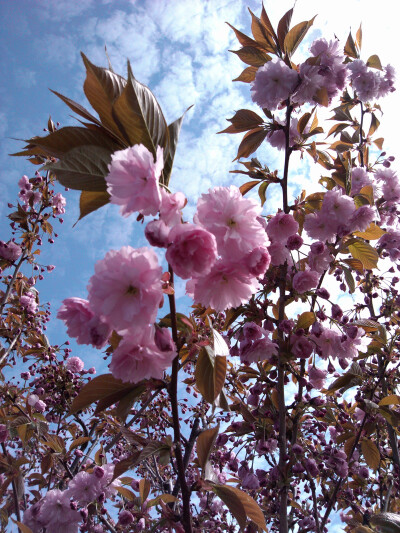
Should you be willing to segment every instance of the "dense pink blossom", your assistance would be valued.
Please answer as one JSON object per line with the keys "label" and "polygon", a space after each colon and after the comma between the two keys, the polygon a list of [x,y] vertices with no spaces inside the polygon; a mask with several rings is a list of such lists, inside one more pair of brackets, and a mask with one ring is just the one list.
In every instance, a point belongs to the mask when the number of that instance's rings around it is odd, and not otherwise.
{"label": "dense pink blossom", "polygon": [[363,187],[373,184],[368,173],[364,168],[360,167],[356,167],[352,169],[351,176],[351,190],[350,194],[353,195],[358,194]]}
{"label": "dense pink blossom", "polygon": [[163,298],[161,276],[162,270],[158,263],[157,257],[154,251],[148,248],[135,249],[129,246],[124,246],[118,251],[112,250],[107,253],[104,259],[97,262],[95,266],[95,273],[89,281],[88,290],[88,298],[91,309],[99,316],[103,316],[112,328],[119,332],[135,328],[140,328],[154,322],[157,314],[158,307]]}
{"label": "dense pink blossom", "polygon": [[148,223],[145,229],[145,236],[152,247],[153,246],[163,248],[168,246],[169,241],[168,238],[170,229],[161,218],[157,220],[154,220]]}
{"label": "dense pink blossom", "polygon": [[298,222],[294,219],[293,215],[284,213],[282,210],[270,219],[267,225],[267,233],[271,241],[275,242],[286,243],[287,239],[291,236],[297,233],[299,226]]}
{"label": "dense pink blossom", "polygon": [[250,274],[258,278],[264,275],[270,264],[271,258],[267,248],[263,247],[257,247],[244,257],[243,260],[245,266],[249,273]]}
{"label": "dense pink blossom", "polygon": [[67,359],[66,364],[66,369],[74,373],[78,373],[82,371],[84,367],[84,362],[78,357],[71,357]]}
{"label": "dense pink blossom", "polygon": [[360,231],[362,232],[366,230],[374,220],[376,216],[375,210],[371,206],[367,205],[363,205],[358,208],[351,217],[349,221],[349,226],[352,231]]}
{"label": "dense pink blossom", "polygon": [[325,380],[327,375],[327,372],[310,365],[308,368],[308,372],[309,380],[312,386],[317,389],[319,390],[323,388],[325,384]]}
{"label": "dense pink blossom", "polygon": [[300,85],[291,99],[295,103],[301,105],[305,103],[315,104],[315,97],[318,90],[324,86],[324,77],[319,72],[319,66],[310,65],[302,62],[299,73],[301,81]]}
{"label": "dense pink blossom", "polygon": [[29,291],[20,297],[20,302],[22,307],[24,307],[27,312],[30,313],[34,314],[36,312],[38,305],[35,294],[34,293]]}
{"label": "dense pink blossom", "polygon": [[[285,122],[279,119],[279,117],[275,117],[273,122],[271,125],[271,129],[268,134],[267,139],[271,146],[275,147],[279,150],[284,150],[286,146],[286,136],[283,127],[278,126],[284,126]],[[292,147],[297,143],[301,141],[301,137],[297,128],[298,123],[298,119],[294,118],[290,119],[289,138],[289,146]]]}
{"label": "dense pink blossom", "polygon": [[178,192],[173,194],[168,193],[164,188],[161,188],[161,197],[160,218],[167,226],[172,227],[181,222],[182,215],[181,211],[185,206],[187,201],[186,198],[182,192]]}
{"label": "dense pink blossom", "polygon": [[173,269],[175,273],[183,279],[202,276],[208,273],[211,269],[217,258],[217,244],[214,235],[201,226],[192,224],[178,224],[170,230],[169,238],[170,244],[166,253],[166,259]]}
{"label": "dense pink blossom", "polygon": [[294,342],[291,348],[292,353],[297,357],[302,359],[306,359],[310,356],[313,351],[314,347],[312,343],[304,336],[294,336]]}
{"label": "dense pink blossom", "polygon": [[385,252],[389,254],[390,258],[394,261],[400,258],[400,231],[394,230],[389,230],[379,239],[378,244]]}
{"label": "dense pink blossom", "polygon": [[287,99],[295,88],[298,82],[298,75],[296,71],[291,69],[280,59],[274,59],[261,66],[257,71],[255,79],[251,84],[251,94],[252,100],[262,108],[266,108],[273,111],[282,101]]}
{"label": "dense pink blossom", "polygon": [[112,160],[108,167],[110,173],[106,176],[107,190],[111,197],[110,202],[121,206],[121,215],[128,216],[134,212],[138,212],[144,215],[156,215],[160,209],[161,205],[161,193],[159,183],[159,178],[164,165],[163,160],[163,151],[161,147],[157,147],[156,162],[152,154],[144,145],[138,144],[116,152],[112,156]]}
{"label": "dense pink blossom", "polygon": [[267,337],[263,337],[245,345],[244,349],[241,350],[240,354],[241,362],[246,364],[250,364],[255,362],[269,360],[278,353],[278,348],[277,344]]}
{"label": "dense pink blossom", "polygon": [[96,499],[99,495],[99,485],[96,478],[93,474],[83,471],[82,471],[77,474],[69,481],[68,490],[68,496],[82,505],[86,505]]}
{"label": "dense pink blossom", "polygon": [[62,491],[58,489],[52,489],[44,496],[42,505],[40,509],[39,516],[40,521],[45,524],[46,530],[50,533],[55,533],[61,531],[67,533],[75,533],[78,528],[78,524],[81,520],[81,517],[78,511],[71,509],[68,491]]}
{"label": "dense pink blossom", "polygon": [[80,298],[73,297],[64,300],[57,314],[57,318],[62,319],[67,327],[68,336],[75,338],[78,344],[89,344],[97,348],[103,347],[106,343],[111,332],[110,326],[103,320],[94,314],[89,305],[88,301]]}
{"label": "dense pink blossom", "polygon": [[[308,262],[310,269],[315,271],[321,274],[328,269],[333,257],[330,253],[329,249],[322,242],[312,243],[308,257]],[[315,246],[319,244],[322,246]]]}
{"label": "dense pink blossom", "polygon": [[303,293],[308,291],[316,287],[318,283],[320,276],[318,272],[310,270],[300,271],[295,274],[293,278],[293,288],[296,292]]}
{"label": "dense pink blossom", "polygon": [[326,328],[322,328],[322,332],[318,335],[312,335],[311,337],[317,346],[318,348],[318,353],[323,359],[327,359],[329,357],[336,357],[338,344],[341,340],[341,335],[336,331],[332,329]]}
{"label": "dense pink blossom", "polygon": [[153,326],[136,331],[134,335],[129,334],[124,336],[121,342],[113,353],[111,362],[109,367],[114,377],[125,382],[129,382],[136,383],[144,379],[156,378],[161,380],[164,370],[170,366],[176,354],[176,349],[171,350],[161,351],[155,342],[154,337],[155,332]]}
{"label": "dense pink blossom", "polygon": [[239,189],[233,185],[229,187],[217,187],[202,195],[197,204],[197,212],[194,218],[195,222],[202,225],[209,231],[215,235],[219,254],[223,257],[227,257],[231,261],[239,259],[257,247],[266,245],[268,240],[262,224],[256,219],[261,212],[261,207],[254,200],[243,197]]}
{"label": "dense pink blossom", "polygon": [[344,63],[344,57],[342,49],[338,40],[328,42],[323,38],[314,41],[310,49],[311,53],[316,57],[318,57],[318,65],[319,67],[318,74],[323,77],[323,82],[322,86],[327,90],[328,98],[331,99],[340,91],[344,88],[347,78],[348,72],[347,67]]}
{"label": "dense pink blossom", "polygon": [[44,412],[47,406],[45,402],[41,400],[40,399],[36,394],[30,394],[27,399],[27,403],[35,409],[36,411],[41,413]]}
{"label": "dense pink blossom", "polygon": [[288,249],[280,242],[275,242],[268,246],[268,251],[270,255],[271,259],[271,265],[278,266],[285,263],[287,260],[288,264],[291,262],[291,257]]}
{"label": "dense pink blossom", "polygon": [[15,261],[21,256],[22,252],[22,251],[21,247],[14,242],[10,241],[6,243],[5,242],[0,240],[0,257],[9,261]]}
{"label": "dense pink blossom", "polygon": [[39,501],[24,511],[23,518],[22,522],[31,529],[33,533],[37,533],[41,532],[44,526],[44,522],[40,521],[40,511],[43,501],[44,500],[39,500]]}
{"label": "dense pink blossom", "polygon": [[258,290],[259,284],[255,278],[251,278],[239,265],[234,265],[219,259],[214,265],[210,273],[203,277],[194,280],[190,280],[186,285],[187,293],[193,296],[195,302],[200,303],[205,307],[209,306],[219,312],[232,307],[236,307],[248,301],[251,296]]}

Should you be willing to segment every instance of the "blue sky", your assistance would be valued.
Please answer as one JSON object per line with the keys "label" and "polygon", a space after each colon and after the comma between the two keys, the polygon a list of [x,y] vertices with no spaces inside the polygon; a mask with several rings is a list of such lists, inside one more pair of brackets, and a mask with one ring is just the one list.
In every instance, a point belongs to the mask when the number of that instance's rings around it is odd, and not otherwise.
{"label": "blue sky", "polygon": [[[6,215],[8,201],[15,201],[18,181],[22,174],[32,175],[37,168],[20,158],[11,158],[7,154],[21,149],[22,144],[9,138],[26,138],[42,134],[49,115],[63,126],[76,124],[69,109],[47,89],[51,88],[88,107],[82,88],[85,72],[79,53],[83,51],[94,64],[106,66],[105,44],[114,69],[124,75],[126,71],[126,58],[130,59],[135,76],[152,89],[159,100],[169,123],[179,117],[189,105],[195,106],[187,115],[178,147],[171,183],[173,191],[182,190],[189,200],[186,218],[190,217],[200,193],[215,185],[241,184],[243,179],[228,173],[238,164],[232,164],[241,136],[215,135],[227,125],[225,118],[233,116],[235,110],[245,107],[256,109],[249,98],[249,85],[231,82],[242,70],[242,63],[229,49],[239,49],[238,43],[225,21],[250,34],[250,17],[247,6],[259,15],[261,4],[256,0],[136,0],[16,0],[0,2],[0,14],[3,25],[0,41],[1,72],[0,89],[0,160],[2,175],[0,182],[1,239],[8,239]],[[42,301],[50,301],[54,315],[63,298],[74,296],[86,297],[86,286],[96,260],[102,258],[109,249],[129,244],[136,247],[147,245],[142,230],[133,217],[121,219],[115,206],[107,206],[72,227],[78,216],[78,193],[69,190],[64,224],[58,228],[60,237],[53,246],[46,246],[42,256],[44,264],[55,264],[56,268],[39,287]],[[307,43],[318,37],[346,39],[350,26],[355,31],[362,20],[364,36],[364,59],[377,52],[384,65],[397,63],[394,41],[396,18],[389,16],[392,0],[381,0],[378,4],[363,0],[338,0],[334,3],[311,0],[298,0],[293,23],[311,18],[318,13]],[[382,101],[385,127],[381,134],[388,137],[385,147],[392,156],[399,152],[396,132],[400,114],[396,103],[399,92]],[[311,179],[316,179],[321,172],[310,167],[305,158],[301,166],[295,160],[292,193],[304,187],[311,191]],[[265,2],[266,9],[274,24],[294,2],[286,0]],[[281,154],[275,150],[263,148],[258,157],[272,169],[282,168]],[[66,338],[63,326],[55,318],[48,329],[52,342],[61,342]],[[82,346],[77,354],[90,366],[99,360],[98,352]],[[276,207],[277,195],[272,191],[266,209],[271,213]],[[183,283],[178,283],[177,296],[183,296]]]}

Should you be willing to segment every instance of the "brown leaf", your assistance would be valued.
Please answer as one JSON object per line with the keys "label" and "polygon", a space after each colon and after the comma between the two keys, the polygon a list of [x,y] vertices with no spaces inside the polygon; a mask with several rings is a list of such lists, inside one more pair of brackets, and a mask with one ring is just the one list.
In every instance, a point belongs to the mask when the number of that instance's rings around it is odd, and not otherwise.
{"label": "brown leaf", "polygon": [[[272,34],[266,26],[261,21],[257,16],[253,14],[251,10],[248,8],[252,18],[252,23],[251,27],[254,38],[267,52],[276,53],[276,45],[272,36]],[[266,20],[264,16],[264,21]]]}
{"label": "brown leaf", "polygon": [[[122,93],[126,84],[126,80],[122,77],[108,69],[96,66],[90,62],[86,56],[81,52],[82,59],[86,68],[86,78],[83,86],[85,94],[93,108],[98,114],[102,123],[113,132],[118,138],[123,139],[123,132],[120,131],[112,116],[112,107],[114,102]],[[129,142],[129,140],[125,138],[125,141]]]}
{"label": "brown leaf", "polygon": [[254,40],[235,28],[230,23],[226,22],[226,23],[235,33],[237,38],[242,46],[249,46],[256,47],[256,48],[260,46],[258,42]]}
{"label": "brown leaf", "polygon": [[370,522],[372,526],[378,526],[382,533],[400,533],[400,515],[393,513],[379,513],[371,516],[370,518]]}
{"label": "brown leaf", "polygon": [[120,380],[115,379],[111,374],[104,374],[96,377],[86,384],[80,391],[78,395],[74,399],[70,411],[71,415],[81,410],[86,408],[96,401],[109,397],[117,393],[126,393],[130,391],[136,386],[130,383],[125,383]]}
{"label": "brown leaf", "polygon": [[301,328],[306,329],[312,325],[315,321],[315,314],[312,312],[303,312],[298,318],[297,324],[297,328],[299,329]]}
{"label": "brown leaf", "polygon": [[369,244],[362,241],[358,241],[348,246],[348,248],[353,258],[358,259],[363,265],[365,269],[371,270],[377,267],[379,257],[377,251]]}
{"label": "brown leaf", "polygon": [[161,146],[164,151],[164,158],[168,158],[169,148],[169,134],[168,127],[160,106],[150,89],[136,80],[133,75],[131,69],[129,61],[128,63],[128,80],[123,90],[113,102],[111,113],[113,121],[119,126],[119,130],[123,132],[126,139],[129,145],[142,144],[156,156],[156,150],[157,146]]}
{"label": "brown leaf", "polygon": [[400,396],[398,395],[393,394],[383,398],[379,403],[379,406],[396,405],[400,404]]}
{"label": "brown leaf", "polygon": [[145,478],[139,481],[139,492],[142,504],[146,501],[147,498],[150,491],[151,486],[150,481]]}
{"label": "brown leaf", "polygon": [[371,469],[376,470],[378,469],[380,462],[380,453],[374,442],[370,440],[364,439],[361,442],[361,450],[365,460],[367,464]]}
{"label": "brown leaf", "polygon": [[125,487],[121,486],[116,486],[116,489],[119,494],[124,498],[129,501],[134,501],[136,498],[135,493]]}
{"label": "brown leaf", "polygon": [[264,123],[264,119],[254,112],[250,110],[244,109],[239,109],[232,118],[227,120],[232,123],[227,129],[217,133],[236,133],[250,130],[251,129],[259,127],[260,125]]}
{"label": "brown leaf", "polygon": [[284,39],[284,49],[285,53],[289,56],[293,55],[295,51],[306,35],[310,27],[311,27],[316,16],[314,16],[311,20],[302,22],[298,24],[288,31]]}
{"label": "brown leaf", "polygon": [[246,133],[241,142],[239,146],[237,155],[234,161],[243,157],[248,157],[257,150],[257,149],[263,142],[267,135],[267,131],[260,127],[258,127]]}
{"label": "brown leaf", "polygon": [[258,180],[253,181],[247,182],[241,185],[239,189],[240,191],[243,196],[248,192],[254,188],[254,187],[260,183],[260,181]]}
{"label": "brown leaf", "polygon": [[232,80],[234,81],[241,81],[247,83],[254,81],[258,68],[253,66],[250,66],[243,70],[243,72],[236,78]]}
{"label": "brown leaf", "polygon": [[21,522],[18,521],[11,517],[10,518],[14,524],[15,523],[21,532],[22,533],[33,533],[33,531],[26,525]]}
{"label": "brown leaf", "polygon": [[56,162],[46,163],[43,168],[50,171],[56,175],[57,179],[63,186],[78,190],[97,191],[106,191],[107,187],[105,179],[109,172],[108,165],[111,161],[111,152],[103,147],[97,146],[79,146],[66,153],[62,159]]}
{"label": "brown leaf", "polygon": [[350,32],[344,48],[344,54],[348,56],[353,58],[356,59],[360,56],[358,52],[352,36]]}
{"label": "brown leaf", "polygon": [[214,444],[219,432],[219,425],[215,427],[207,429],[201,432],[197,439],[196,446],[197,453],[200,466],[204,470]]}
{"label": "brown leaf", "polygon": [[380,124],[380,121],[379,121],[374,113],[371,113],[371,122],[370,127],[368,133],[368,137],[369,137],[375,133],[375,132],[378,128]]}
{"label": "brown leaf", "polygon": [[278,24],[277,34],[279,43],[279,45],[282,51],[284,51],[284,45],[286,36],[288,33],[293,13],[293,8],[289,9],[285,14],[280,20]]}
{"label": "brown leaf", "polygon": [[244,528],[246,521],[246,517],[255,523],[258,527],[264,531],[267,531],[264,515],[261,509],[255,500],[246,493],[234,487],[226,485],[214,485],[213,490],[217,495],[226,505],[238,522],[240,527]]}
{"label": "brown leaf", "polygon": [[382,71],[383,70],[380,59],[379,58],[377,55],[374,55],[370,56],[366,63],[369,67],[377,69]]}
{"label": "brown leaf", "polygon": [[355,235],[364,239],[369,240],[376,240],[383,236],[386,232],[378,226],[373,222],[372,222],[368,228],[364,231],[362,232],[358,231],[353,233]]}
{"label": "brown leaf", "polygon": [[80,220],[92,212],[109,203],[110,197],[109,192],[87,191],[82,191],[80,197],[79,205],[80,209],[80,215],[78,221]]}
{"label": "brown leaf", "polygon": [[237,51],[231,50],[230,51],[235,54],[245,63],[255,67],[259,67],[264,65],[266,63],[271,60],[271,56],[270,56],[263,51],[257,48],[250,46],[246,46]]}

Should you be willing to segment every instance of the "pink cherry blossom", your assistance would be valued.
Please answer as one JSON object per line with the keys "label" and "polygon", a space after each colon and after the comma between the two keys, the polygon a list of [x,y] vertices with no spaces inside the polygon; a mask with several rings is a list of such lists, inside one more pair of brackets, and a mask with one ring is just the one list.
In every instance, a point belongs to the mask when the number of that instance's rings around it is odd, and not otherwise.
{"label": "pink cherry blossom", "polygon": [[271,259],[271,265],[278,266],[285,263],[287,260],[288,264],[291,262],[291,257],[288,249],[280,242],[274,242],[268,247],[268,251],[270,255]]}
{"label": "pink cherry blossom", "polygon": [[310,270],[300,271],[295,274],[293,278],[293,289],[299,293],[303,293],[308,291],[316,287],[318,283],[320,276],[318,272]]}
{"label": "pink cherry blossom", "polygon": [[71,509],[68,491],[62,491],[58,489],[52,489],[47,492],[43,499],[43,502],[39,514],[40,521],[44,523],[46,530],[50,533],[60,531],[71,533],[76,532],[78,528],[78,523],[82,520],[79,512]]}
{"label": "pink cherry blossom", "polygon": [[99,317],[94,314],[89,305],[88,301],[80,298],[72,297],[64,300],[57,314],[57,318],[62,319],[67,327],[68,336],[75,338],[78,344],[89,344],[97,348],[102,348],[106,343],[112,330],[107,323]]}
{"label": "pink cherry blossom", "polygon": [[351,196],[359,193],[362,187],[373,184],[368,173],[364,168],[360,167],[356,167],[352,169],[351,176]]}
{"label": "pink cherry blossom", "polygon": [[378,244],[385,252],[389,254],[390,258],[394,261],[400,258],[400,231],[390,229],[387,233],[386,233],[379,239]]}
{"label": "pink cherry blossom", "polygon": [[374,220],[376,216],[374,209],[368,205],[363,205],[358,208],[351,217],[349,221],[349,226],[352,231],[360,231],[362,232],[366,230]]}
{"label": "pink cherry blossom", "polygon": [[154,336],[155,332],[153,327],[148,327],[138,331],[133,335],[129,334],[124,336],[117,348],[113,353],[111,363],[109,367],[114,377],[125,382],[129,382],[136,383],[144,379],[155,378],[162,379],[164,370],[170,366],[176,354],[176,349],[171,350],[161,351],[155,343]]}
{"label": "pink cherry blossom", "polygon": [[[286,121],[282,121],[279,117],[274,117],[274,121],[271,125],[271,129],[267,135],[267,139],[269,143],[272,147],[275,147],[279,150],[284,150],[286,145],[286,138],[285,133],[283,128],[279,127],[279,125],[284,126]],[[301,137],[297,128],[298,123],[298,119],[294,118],[290,120],[289,139],[289,146],[292,147],[297,143],[301,141]]]}
{"label": "pink cherry blossom", "polygon": [[173,194],[169,193],[163,188],[161,188],[161,200],[160,217],[167,226],[172,227],[181,222],[182,215],[181,211],[185,206],[187,201],[186,198],[182,192],[178,192]]}
{"label": "pink cherry blossom", "polygon": [[312,244],[310,250],[308,257],[308,262],[310,269],[315,271],[321,274],[326,270],[328,270],[330,264],[334,258],[330,253],[328,247],[325,246],[324,243],[318,241],[318,242]]}
{"label": "pink cherry blossom", "polygon": [[271,261],[271,257],[269,253],[267,248],[263,247],[257,247],[244,257],[243,260],[246,268],[251,275],[259,278],[264,275],[267,270],[269,266]]}
{"label": "pink cherry blossom", "polygon": [[145,229],[145,235],[151,246],[163,248],[168,246],[169,241],[168,239],[170,228],[166,225],[162,219],[154,220],[148,223]]}
{"label": "pink cherry blossom", "polygon": [[88,295],[89,303],[95,314],[104,318],[112,328],[119,332],[135,328],[140,328],[154,322],[159,305],[163,298],[161,276],[162,270],[158,263],[157,257],[154,251],[148,248],[135,249],[129,246],[124,246],[119,251],[112,250],[107,253],[104,259],[97,262],[95,266],[95,274],[90,278],[88,286]]}
{"label": "pink cherry blossom", "polygon": [[99,487],[97,478],[94,475],[84,471],[82,471],[77,474],[69,481],[68,490],[68,496],[82,505],[87,505],[98,497],[99,493]]}
{"label": "pink cherry blossom", "polygon": [[82,371],[84,367],[84,362],[78,357],[71,357],[67,359],[66,364],[66,369],[74,373],[78,373]]}
{"label": "pink cherry blossom", "polygon": [[61,193],[57,193],[53,198],[52,201],[52,205],[54,208],[55,213],[58,215],[64,214],[65,210],[66,200]]}
{"label": "pink cherry blossom", "polygon": [[116,152],[112,155],[112,160],[108,167],[110,173],[106,176],[107,190],[111,196],[110,202],[121,206],[121,215],[128,216],[134,212],[138,212],[144,215],[156,215],[160,209],[161,205],[161,193],[159,183],[159,179],[164,165],[162,147],[157,147],[156,162],[152,154],[144,145],[138,144]]}
{"label": "pink cherry blossom", "polygon": [[215,235],[219,254],[223,257],[227,257],[230,261],[239,260],[246,254],[250,252],[255,248],[269,243],[262,224],[256,219],[261,212],[261,207],[254,200],[243,197],[239,189],[232,185],[228,187],[217,187],[202,195],[197,204],[197,212],[193,220]]}
{"label": "pink cherry blossom", "polygon": [[251,84],[251,94],[252,100],[262,108],[266,108],[273,111],[282,101],[287,99],[293,91],[297,84],[299,78],[297,72],[291,69],[280,59],[274,59],[261,66],[257,71],[255,79]]}
{"label": "pink cherry blossom", "polygon": [[255,362],[269,360],[274,356],[278,355],[278,347],[276,343],[272,341],[267,337],[262,337],[264,338],[257,339],[251,343],[247,344],[240,354],[241,362],[248,365]]}
{"label": "pink cherry blossom", "polygon": [[188,282],[186,288],[188,294],[193,294],[194,301],[201,304],[206,307],[210,306],[214,309],[219,312],[232,307],[236,307],[248,301],[251,296],[258,290],[259,284],[255,278],[249,277],[247,273],[237,265],[233,265],[222,260],[218,260],[214,265],[210,273],[203,277]]}
{"label": "pink cherry blossom", "polygon": [[166,259],[178,276],[184,279],[206,275],[211,269],[217,258],[217,244],[214,235],[201,226],[192,224],[178,224],[172,228],[169,234],[169,238],[170,244],[166,253]]}
{"label": "pink cherry blossom", "polygon": [[34,314],[36,312],[38,305],[35,294],[33,292],[29,291],[28,292],[21,296],[20,299],[21,306],[24,307],[27,312],[30,313]]}
{"label": "pink cherry blossom", "polygon": [[6,243],[4,241],[0,241],[0,258],[6,259],[6,260],[14,262],[15,261],[21,256],[22,252],[22,251],[21,247],[14,242],[10,241]]}
{"label": "pink cherry blossom", "polygon": [[309,366],[308,368],[308,372],[309,380],[312,386],[317,389],[320,390],[324,387],[325,383],[325,379],[327,375],[327,372],[323,370],[319,369],[314,366]]}
{"label": "pink cherry blossom", "polygon": [[297,233],[299,226],[298,222],[294,218],[291,214],[287,214],[281,211],[274,216],[270,219],[267,225],[267,233],[271,241],[275,242],[286,243],[287,239],[291,236]]}
{"label": "pink cherry blossom", "polygon": [[315,104],[315,97],[318,90],[324,86],[324,77],[319,74],[319,66],[310,65],[306,63],[301,64],[299,73],[301,81],[300,85],[291,99],[295,103],[301,105],[305,103]]}

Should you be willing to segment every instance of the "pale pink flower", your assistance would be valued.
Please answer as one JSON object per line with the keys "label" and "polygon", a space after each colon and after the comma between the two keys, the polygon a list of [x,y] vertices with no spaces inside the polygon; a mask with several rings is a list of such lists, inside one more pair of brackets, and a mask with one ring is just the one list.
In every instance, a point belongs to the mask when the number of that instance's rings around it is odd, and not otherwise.
{"label": "pale pink flower", "polygon": [[52,205],[56,214],[60,215],[65,213],[65,210],[66,200],[61,193],[58,193],[53,197],[52,201]]}
{"label": "pale pink flower", "polygon": [[[121,484],[121,482],[118,478],[113,480],[115,464],[110,463],[102,466],[103,474],[101,477],[97,477],[98,488],[99,494],[104,493],[105,498],[109,498],[116,493],[117,489]],[[96,467],[94,471],[95,474]]]}
{"label": "pale pink flower", "polygon": [[341,335],[335,331],[331,329],[324,328],[319,336],[312,335],[312,339],[316,344],[318,348],[318,353],[324,360],[331,356],[336,358],[337,354],[338,345],[341,341]]}
{"label": "pale pink flower", "polygon": [[297,233],[299,226],[298,222],[294,218],[291,214],[287,214],[281,211],[274,216],[270,219],[267,225],[267,233],[271,241],[275,242],[286,243],[287,239],[291,236]]}
{"label": "pale pink flower", "polygon": [[117,348],[113,353],[111,362],[109,368],[115,378],[127,382],[136,383],[144,379],[148,379],[153,378],[162,379],[164,370],[170,366],[176,354],[176,350],[161,351],[155,343],[154,336],[155,332],[153,326],[136,331],[134,335],[129,334],[124,336]]}
{"label": "pale pink flower", "polygon": [[375,211],[371,206],[367,205],[363,205],[358,208],[351,217],[349,221],[349,226],[351,231],[360,231],[362,232],[366,230],[375,219]]}
{"label": "pale pink flower", "polygon": [[363,187],[368,185],[372,185],[372,183],[368,173],[364,168],[360,167],[352,168],[351,177],[351,190],[350,194],[353,195],[358,194]]}
{"label": "pale pink flower", "polygon": [[294,335],[294,342],[291,348],[291,352],[297,357],[302,359],[306,359],[310,356],[313,351],[314,347],[312,343],[304,336],[299,337],[296,335]]}
{"label": "pale pink flower", "polygon": [[21,247],[14,242],[10,241],[6,243],[4,241],[0,241],[0,258],[6,259],[6,260],[14,262],[15,261],[21,256],[22,252],[22,251]]}
{"label": "pale pink flower", "polygon": [[161,205],[161,193],[159,183],[159,178],[164,165],[163,158],[163,148],[157,147],[156,162],[152,154],[144,145],[138,144],[116,152],[112,156],[112,160],[108,167],[110,173],[106,176],[107,190],[111,197],[110,202],[121,206],[121,214],[126,217],[135,212],[139,212],[143,215],[156,215],[160,209]]}
{"label": "pale pink flower", "polygon": [[[284,150],[286,146],[286,138],[284,130],[281,128],[277,127],[277,129],[273,129],[268,133],[267,138],[268,141],[272,147],[275,147],[279,150]],[[292,147],[297,143],[301,141],[301,137],[298,131],[297,127],[298,123],[298,119],[294,118],[290,120],[289,139],[289,146]],[[273,124],[279,124],[284,126],[285,122],[279,119],[279,117],[275,117]]]}
{"label": "pale pink flower", "polygon": [[135,249],[129,246],[124,246],[118,251],[112,250],[107,253],[104,259],[97,262],[95,266],[95,273],[89,281],[88,290],[88,297],[90,306],[97,315],[104,317],[111,327],[119,332],[135,328],[141,328],[155,321],[159,305],[163,298],[161,276],[162,270],[158,263],[157,257],[154,251],[148,248]]}
{"label": "pale pink flower", "polygon": [[193,294],[195,303],[201,303],[205,308],[209,306],[219,312],[232,307],[236,307],[248,301],[251,296],[258,290],[259,284],[256,279],[250,277],[241,269],[237,265],[233,265],[222,260],[218,260],[214,265],[210,273],[203,277],[188,282],[186,287],[188,294]]}
{"label": "pale pink flower", "polygon": [[287,260],[288,264],[291,262],[291,257],[288,249],[280,242],[275,242],[268,246],[268,251],[270,255],[271,259],[271,264],[274,266],[278,266],[284,264]]}
{"label": "pale pink flower", "polygon": [[278,355],[278,347],[276,343],[272,341],[267,337],[264,337],[256,340],[250,344],[249,344],[241,351],[240,356],[241,362],[248,365],[255,362],[269,360],[274,356]]}
{"label": "pale pink flower", "polygon": [[30,507],[25,510],[23,516],[23,523],[31,529],[33,533],[38,533],[42,531],[44,524],[39,518],[41,506],[44,500],[40,500]]}
{"label": "pale pink flower", "polygon": [[268,244],[267,236],[262,225],[257,218],[261,211],[261,207],[254,200],[243,197],[239,189],[232,185],[228,187],[217,187],[202,195],[197,204],[197,212],[193,220],[215,235],[219,253],[222,257],[226,256],[231,261],[240,259],[255,248]]}
{"label": "pale pink flower", "polygon": [[68,496],[82,505],[86,505],[96,499],[99,495],[99,486],[97,478],[94,475],[84,471],[82,471],[77,474],[69,481],[68,490]]}
{"label": "pale pink flower", "polygon": [[370,70],[352,79],[352,86],[357,95],[360,100],[364,102],[368,102],[373,100],[377,98],[380,85],[380,78],[379,74]]}
{"label": "pale pink flower", "polygon": [[338,40],[328,42],[322,38],[314,41],[310,49],[311,52],[315,57],[319,57],[319,67],[318,74],[324,78],[323,86],[327,91],[329,99],[331,99],[340,91],[344,88],[348,73],[347,66],[343,63],[344,57]]}
{"label": "pale pink flower", "polygon": [[66,369],[73,373],[78,373],[82,371],[84,367],[84,362],[78,357],[71,357],[67,359],[66,364]]}
{"label": "pale pink flower", "polygon": [[315,104],[314,96],[319,89],[324,86],[324,77],[319,74],[319,66],[310,65],[304,62],[300,67],[300,72],[299,72],[301,81],[300,85],[291,99],[294,103],[301,105],[305,103]]}
{"label": "pale pink flower", "polygon": [[166,248],[168,245],[169,240],[168,239],[170,228],[165,224],[163,220],[159,219],[160,220],[154,220],[148,223],[145,229],[145,236],[149,242],[151,246]]}
{"label": "pale pink flower", "polygon": [[182,215],[181,210],[183,209],[187,202],[186,198],[182,192],[178,192],[173,194],[168,193],[164,188],[161,188],[161,199],[160,217],[167,226],[172,227],[181,222]]}
{"label": "pale pink flower", "polygon": [[318,283],[320,276],[318,272],[310,270],[300,271],[295,274],[293,278],[293,289],[299,293],[303,293],[308,291],[316,287]]}
{"label": "pale pink flower", "polygon": [[27,312],[30,313],[34,314],[36,312],[38,305],[35,294],[29,291],[22,296],[20,298],[20,302]]}
{"label": "pale pink flower", "polygon": [[[328,269],[331,262],[334,258],[330,253],[328,248],[321,242],[312,243],[308,257],[308,262],[310,269],[315,271],[321,274]],[[317,244],[323,245],[320,248],[314,245]]]}
{"label": "pale pink flower", "polygon": [[217,244],[214,235],[201,226],[190,224],[178,224],[172,228],[169,234],[169,238],[170,244],[166,252],[166,259],[173,269],[175,273],[183,279],[202,276],[209,273],[217,258]]}
{"label": "pale pink flower", "polygon": [[243,261],[246,268],[251,275],[259,278],[264,275],[268,268],[271,262],[271,257],[269,253],[267,248],[263,247],[257,247],[244,257]]}
{"label": "pale pink flower", "polygon": [[57,318],[62,319],[67,327],[67,332],[69,336],[75,338],[78,344],[90,344],[94,347],[99,348],[103,347],[106,343],[111,332],[111,328],[100,318],[95,316],[89,305],[88,301],[80,298],[72,297],[64,300],[57,314]]}
{"label": "pale pink flower", "polygon": [[249,490],[255,490],[259,488],[260,488],[260,483],[257,477],[254,473],[248,472],[244,477],[241,483],[242,487],[243,488]]}
{"label": "pale pink flower", "polygon": [[389,230],[379,239],[378,244],[384,251],[388,253],[393,262],[400,258],[400,231],[393,230]]}
{"label": "pale pink flower", "polygon": [[46,530],[50,533],[54,533],[61,531],[69,533],[76,532],[78,528],[78,523],[82,520],[79,512],[71,509],[68,491],[62,491],[58,489],[52,489],[45,494],[39,514],[40,521],[44,523]]}
{"label": "pale pink flower", "polygon": [[309,366],[308,368],[308,372],[309,380],[312,386],[317,389],[320,390],[324,387],[327,374],[327,372],[323,370],[319,369],[314,366]]}
{"label": "pale pink flower", "polygon": [[257,71],[255,79],[251,84],[251,94],[252,100],[258,104],[262,108],[266,108],[273,111],[282,101],[287,99],[296,87],[299,79],[297,72],[291,69],[280,59],[274,59],[261,66]]}

